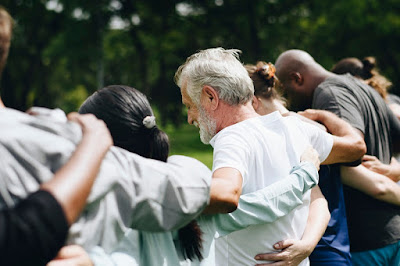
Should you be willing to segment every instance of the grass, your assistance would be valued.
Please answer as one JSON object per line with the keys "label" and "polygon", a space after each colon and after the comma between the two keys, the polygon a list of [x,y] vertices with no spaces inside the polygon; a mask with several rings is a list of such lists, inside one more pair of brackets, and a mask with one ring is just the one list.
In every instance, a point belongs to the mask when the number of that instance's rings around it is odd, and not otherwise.
{"label": "grass", "polygon": [[213,157],[212,152],[212,146],[203,144],[200,140],[198,129],[195,127],[187,124],[183,124],[180,128],[176,128],[169,126],[163,129],[168,135],[170,140],[171,148],[170,155],[183,155],[195,158],[207,165],[211,170],[212,166],[212,161]]}

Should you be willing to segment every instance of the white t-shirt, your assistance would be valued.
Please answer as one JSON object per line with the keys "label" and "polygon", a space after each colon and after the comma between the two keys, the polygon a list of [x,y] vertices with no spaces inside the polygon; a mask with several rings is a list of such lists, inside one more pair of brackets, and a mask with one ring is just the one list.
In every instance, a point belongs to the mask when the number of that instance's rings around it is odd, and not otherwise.
{"label": "white t-shirt", "polygon": [[[228,167],[237,169],[241,173],[243,180],[242,195],[265,187],[279,180],[279,178],[287,177],[292,168],[300,163],[300,156],[310,144],[318,151],[321,162],[325,160],[332,149],[333,139],[331,135],[310,124],[303,122],[295,117],[282,117],[278,111],[268,115],[252,118],[230,126],[217,133],[210,142],[214,149],[213,172],[219,168]],[[284,239],[301,239],[307,222],[310,199],[310,191],[304,195],[304,203],[282,218],[273,223],[263,225],[251,226],[243,230],[232,233],[216,240],[216,265],[220,266],[227,265],[254,265],[261,262],[253,259],[255,255],[261,253],[274,252],[273,244]],[[306,259],[299,265],[308,265],[310,261]]]}

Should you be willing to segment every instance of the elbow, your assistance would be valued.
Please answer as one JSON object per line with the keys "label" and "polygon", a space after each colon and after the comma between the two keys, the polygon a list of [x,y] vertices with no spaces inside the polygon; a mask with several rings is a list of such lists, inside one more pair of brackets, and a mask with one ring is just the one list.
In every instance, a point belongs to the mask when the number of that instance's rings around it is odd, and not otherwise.
{"label": "elbow", "polygon": [[356,141],[351,144],[352,150],[352,156],[351,161],[355,161],[360,159],[364,156],[367,151],[367,148],[365,143],[363,139],[362,138],[358,138]]}
{"label": "elbow", "polygon": [[225,199],[224,206],[224,212],[226,213],[230,213],[234,211],[238,208],[240,195],[238,192],[239,191],[233,191],[230,196]]}
{"label": "elbow", "polygon": [[373,198],[379,199],[386,196],[387,195],[389,191],[383,182],[376,182],[374,187],[371,191],[370,193],[371,195],[369,196],[375,197]]}
{"label": "elbow", "polygon": [[234,211],[238,208],[239,203],[240,193],[238,190],[234,190],[229,193],[225,194],[227,195],[221,199],[221,204],[222,208],[221,209],[223,213],[230,213]]}
{"label": "elbow", "polygon": [[238,206],[238,204],[233,202],[230,202],[226,204],[225,209],[225,213],[230,213],[236,210]]}
{"label": "elbow", "polygon": [[367,151],[367,147],[364,140],[363,139],[359,139],[361,140],[357,142],[356,147],[358,148],[356,148],[358,152],[358,158],[362,158],[366,153]]}

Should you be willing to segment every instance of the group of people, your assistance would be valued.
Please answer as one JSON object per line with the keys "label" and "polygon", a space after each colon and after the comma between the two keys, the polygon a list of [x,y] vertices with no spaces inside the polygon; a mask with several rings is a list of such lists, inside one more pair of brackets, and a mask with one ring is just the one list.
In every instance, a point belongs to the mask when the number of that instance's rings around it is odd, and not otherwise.
{"label": "group of people", "polygon": [[[6,108],[0,99],[0,165],[0,265],[268,265],[400,265],[400,185],[400,165],[394,157],[400,126],[395,102],[388,102],[387,83],[370,82],[378,73],[366,74],[368,69],[352,73],[352,64],[339,62],[330,73],[304,51],[290,50],[281,54],[274,64],[260,61],[253,65],[243,65],[239,59],[240,50],[212,48],[193,53],[175,72],[175,81],[181,92],[182,102],[187,108],[188,123],[198,127],[201,141],[214,147],[212,171],[195,159],[182,155],[169,156],[169,143],[167,134],[159,129],[149,102],[144,94],[130,86],[114,85],[99,89],[81,105],[78,112],[65,115],[62,111],[36,107],[24,112]],[[6,10],[0,8],[0,75],[5,65],[11,40],[12,20]],[[278,89],[287,93],[289,105],[299,113],[289,111]],[[384,88],[384,92],[373,89],[378,83]]]}

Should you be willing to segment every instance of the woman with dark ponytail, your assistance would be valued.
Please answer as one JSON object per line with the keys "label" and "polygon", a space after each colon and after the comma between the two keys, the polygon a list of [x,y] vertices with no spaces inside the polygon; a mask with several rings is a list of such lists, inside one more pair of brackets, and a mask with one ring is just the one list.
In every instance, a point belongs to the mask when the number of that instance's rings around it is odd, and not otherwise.
{"label": "woman with dark ponytail", "polygon": [[[150,158],[162,161],[167,161],[169,150],[169,142],[167,134],[157,127],[155,118],[149,102],[144,94],[133,88],[121,85],[112,85],[97,91],[86,100],[79,109],[79,113],[83,114],[90,113],[95,115],[98,119],[102,119],[106,124],[113,138],[114,145],[147,158]],[[183,244],[181,245],[183,258],[192,260],[196,257],[198,260],[202,260],[201,250],[201,232],[200,228],[195,220],[184,227],[178,230],[178,238]]]}
{"label": "woman with dark ponytail", "polygon": [[[95,247],[89,252],[93,265],[143,265],[148,266],[157,265],[198,265],[211,266],[215,264],[214,237],[219,237],[252,225],[272,222],[288,213],[302,203],[303,194],[318,182],[318,174],[315,167],[320,165],[316,160],[316,155],[309,151],[303,158],[305,162],[294,168],[289,176],[261,190],[241,196],[238,209],[234,213],[228,214],[202,215],[181,229],[167,232],[151,232],[139,231],[131,229],[125,232],[123,238],[110,254],[101,247]],[[157,127],[152,109],[145,95],[129,86],[114,85],[101,89],[93,94],[84,102],[79,111],[81,113],[91,113],[106,123],[111,133],[115,145],[148,158],[165,161],[168,157],[169,145],[167,135]],[[294,204],[287,205],[287,199],[291,199]]]}

